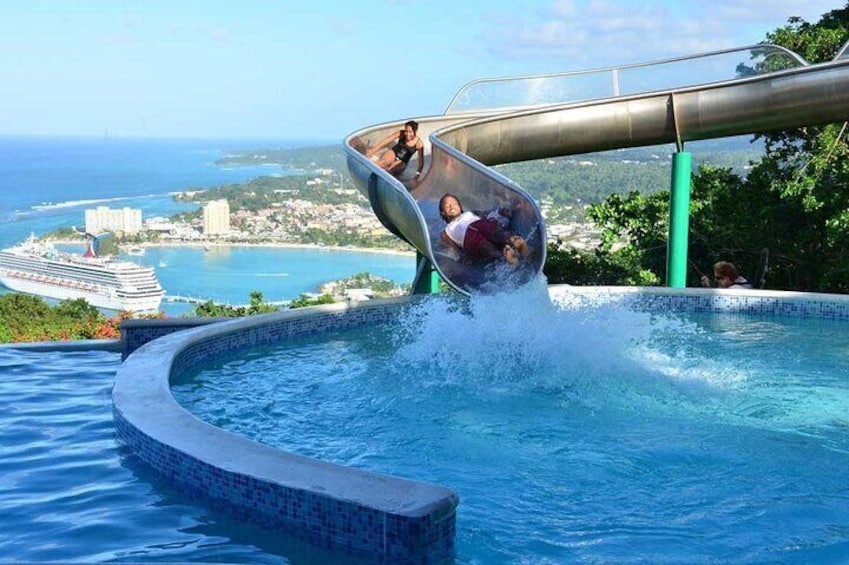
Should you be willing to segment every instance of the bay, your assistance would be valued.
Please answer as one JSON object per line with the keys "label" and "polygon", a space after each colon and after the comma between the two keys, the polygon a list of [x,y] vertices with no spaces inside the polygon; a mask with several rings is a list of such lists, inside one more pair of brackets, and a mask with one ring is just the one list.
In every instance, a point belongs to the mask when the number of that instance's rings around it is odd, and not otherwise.
{"label": "bay", "polygon": [[144,256],[123,258],[154,267],[161,283],[168,293],[161,307],[162,311],[169,315],[183,315],[194,309],[190,304],[168,302],[168,297],[178,296],[196,298],[232,305],[247,305],[251,291],[261,292],[265,301],[274,302],[298,298],[302,293],[315,292],[322,283],[345,278],[363,272],[367,272],[390,279],[399,284],[411,283],[415,272],[415,256],[375,252],[312,248],[214,246],[207,251],[200,247],[148,247]]}
{"label": "bay", "polygon": [[144,217],[169,215],[198,207],[175,203],[172,196],[175,192],[210,188],[243,181],[269,174],[283,175],[294,173],[278,166],[220,167],[215,163],[219,158],[231,152],[259,147],[292,147],[305,142],[289,141],[142,139],[31,137],[0,137],[0,244],[4,247],[23,240],[31,233],[41,234],[63,227],[84,226],[84,210],[98,206],[141,208]]}
{"label": "bay", "polygon": [[[21,137],[0,137],[0,247],[7,247],[23,240],[32,233],[40,235],[62,227],[83,226],[85,209],[100,206],[141,208],[144,219],[155,216],[168,216],[198,206],[176,203],[172,196],[175,192],[203,189],[245,181],[265,175],[286,175],[298,172],[276,166],[220,167],[215,162],[223,156],[245,150],[316,146],[329,142],[302,140],[205,140]],[[208,252],[199,247],[150,247],[144,256],[122,258],[153,266],[167,294],[197,297],[235,305],[246,304],[252,291],[261,291],[267,301],[291,300],[306,292],[314,292],[321,283],[368,271],[401,284],[412,282],[415,266],[413,256],[339,250],[256,247],[213,247]],[[162,308],[168,315],[180,315],[193,309],[190,305],[164,302]],[[82,247],[70,246],[66,250],[82,252]]]}

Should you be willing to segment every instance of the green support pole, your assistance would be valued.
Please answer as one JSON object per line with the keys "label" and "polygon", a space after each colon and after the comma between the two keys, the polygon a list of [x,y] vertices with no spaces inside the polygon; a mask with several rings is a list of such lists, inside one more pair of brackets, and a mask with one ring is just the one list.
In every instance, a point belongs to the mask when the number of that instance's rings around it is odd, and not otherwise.
{"label": "green support pole", "polygon": [[428,258],[417,251],[416,256],[416,276],[413,282],[412,294],[434,294],[439,293],[439,276]]}
{"label": "green support pole", "polygon": [[691,175],[691,153],[680,151],[673,154],[672,167],[672,182],[670,202],[670,222],[667,252],[667,286],[674,288],[684,288],[686,284],[689,220],[690,187]]}

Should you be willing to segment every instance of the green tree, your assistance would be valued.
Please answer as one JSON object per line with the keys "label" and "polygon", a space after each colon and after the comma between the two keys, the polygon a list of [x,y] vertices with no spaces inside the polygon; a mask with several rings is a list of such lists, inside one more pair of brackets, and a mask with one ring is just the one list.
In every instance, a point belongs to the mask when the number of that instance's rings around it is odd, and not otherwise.
{"label": "green tree", "polygon": [[264,298],[262,293],[258,291],[252,291],[250,294],[250,302],[247,314],[251,315],[274,312],[279,309],[275,306],[264,302]]}
{"label": "green tree", "polygon": [[324,294],[314,298],[303,295],[292,301],[289,307],[292,309],[307,307],[325,304],[330,304],[336,302],[330,294]]}
{"label": "green tree", "polygon": [[85,320],[102,320],[104,317],[97,308],[91,305],[82,297],[77,299],[70,299],[64,300],[55,308],[54,313],[59,316],[72,319]]}
{"label": "green tree", "polygon": [[98,310],[83,299],[64,300],[56,306],[50,307],[41,297],[18,293],[13,293],[0,296],[0,343],[102,338],[110,338],[117,337],[118,320],[109,320]]}
{"label": "green tree", "polygon": [[53,317],[50,308],[44,300],[35,296],[18,293],[0,295],[0,325],[6,327],[11,335],[27,335],[34,327]]}
{"label": "green tree", "polygon": [[[720,259],[733,261],[746,273],[753,274],[762,248],[770,248],[770,271],[767,284],[771,288],[849,293],[849,147],[846,142],[847,123],[777,131],[755,137],[764,141],[765,152],[745,178],[727,168],[701,165],[693,178],[690,217],[690,270],[687,283],[697,286],[699,275],[710,269],[713,262]],[[603,244],[592,256],[549,248],[549,281],[578,283],[587,265],[596,264],[596,283],[620,284],[622,280],[637,279],[651,272],[661,282],[664,276],[668,215],[668,190],[647,195],[633,192],[624,197],[612,196],[589,210],[587,215],[602,228]],[[849,36],[849,8],[830,11],[815,25],[796,18],[766,37],[768,41],[790,48],[812,62],[830,61]]]}
{"label": "green tree", "polygon": [[200,317],[240,317],[268,313],[278,311],[279,307],[264,302],[264,298],[261,292],[255,290],[250,292],[248,306],[233,306],[222,304],[218,304],[210,300],[195,306],[194,311],[194,315]]}

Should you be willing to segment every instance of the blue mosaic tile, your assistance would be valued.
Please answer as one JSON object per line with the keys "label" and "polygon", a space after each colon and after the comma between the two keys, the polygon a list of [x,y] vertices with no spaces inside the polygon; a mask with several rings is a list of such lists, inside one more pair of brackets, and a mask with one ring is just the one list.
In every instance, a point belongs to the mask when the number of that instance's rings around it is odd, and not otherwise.
{"label": "blue mosaic tile", "polygon": [[[136,454],[169,481],[180,485],[191,494],[205,500],[212,507],[268,528],[293,534],[319,547],[337,549],[385,563],[432,563],[450,559],[454,549],[456,494],[445,504],[420,517],[394,514],[347,501],[332,498],[323,493],[289,487],[210,465],[140,431],[116,407],[114,414],[118,435]],[[243,323],[237,330],[217,333],[189,343],[173,357],[169,378],[194,374],[207,363],[233,352],[256,346],[281,342],[295,337],[382,322],[398,315],[397,301],[391,304],[334,312],[305,312],[305,316],[275,317],[257,317],[254,323]],[[134,324],[122,329],[128,355],[149,341],[198,325],[179,323],[168,324],[158,319],[155,325]]]}

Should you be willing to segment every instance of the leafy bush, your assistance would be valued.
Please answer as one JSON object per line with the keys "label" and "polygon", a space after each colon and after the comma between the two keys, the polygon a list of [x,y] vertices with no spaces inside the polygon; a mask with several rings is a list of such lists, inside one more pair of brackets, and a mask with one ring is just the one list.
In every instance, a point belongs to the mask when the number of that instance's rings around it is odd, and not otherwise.
{"label": "leafy bush", "polygon": [[0,343],[10,343],[90,339],[115,339],[120,337],[120,324],[122,320],[132,317],[132,313],[122,312],[112,318],[106,318],[103,314],[84,299],[65,300],[52,308],[41,297],[18,293],[0,295]]}

